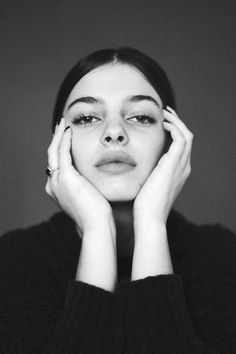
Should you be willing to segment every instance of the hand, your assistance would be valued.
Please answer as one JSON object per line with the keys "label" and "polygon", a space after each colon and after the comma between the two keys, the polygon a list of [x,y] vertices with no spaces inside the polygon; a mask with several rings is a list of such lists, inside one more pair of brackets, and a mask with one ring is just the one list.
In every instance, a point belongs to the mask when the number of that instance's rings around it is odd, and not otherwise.
{"label": "hand", "polygon": [[72,130],[70,127],[65,130],[66,124],[63,117],[56,129],[51,143],[48,149],[48,165],[52,168],[57,170],[53,172],[52,176],[48,178],[45,189],[48,195],[75,221],[77,229],[83,233],[86,230],[96,227],[96,222],[106,219],[112,215],[112,210],[109,203],[89,181],[81,175],[79,173],[72,164],[71,152]]}
{"label": "hand", "polygon": [[164,117],[168,122],[163,121],[163,127],[170,132],[173,141],[167,153],[163,155],[139,192],[134,203],[134,216],[137,220],[143,216],[152,217],[159,222],[165,224],[171,208],[177,196],[180,192],[186,180],[189,176],[191,171],[190,162],[193,135],[177,115],[174,110],[167,106],[166,111],[164,108]]}

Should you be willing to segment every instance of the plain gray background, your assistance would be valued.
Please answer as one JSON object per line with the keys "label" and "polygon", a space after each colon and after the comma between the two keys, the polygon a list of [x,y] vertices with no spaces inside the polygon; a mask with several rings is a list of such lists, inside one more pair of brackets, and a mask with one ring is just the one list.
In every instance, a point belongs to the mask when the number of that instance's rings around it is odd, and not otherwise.
{"label": "plain gray background", "polygon": [[169,75],[176,93],[179,115],[195,135],[192,157],[192,174],[174,206],[189,219],[197,223],[221,223],[236,231],[236,196],[235,187],[236,173],[235,154],[236,150],[235,95],[235,1],[193,1],[189,0],[137,1],[91,1],[31,1],[8,2],[1,6],[1,81],[1,157],[1,185],[0,190],[1,204],[0,208],[1,218],[0,232],[37,223],[47,218],[58,209],[43,191],[46,182],[45,169],[47,162],[46,151],[51,139],[50,127],[52,110],[59,85],[65,74],[80,57],[92,51],[102,48],[125,45],[132,46],[145,52],[159,61]]}

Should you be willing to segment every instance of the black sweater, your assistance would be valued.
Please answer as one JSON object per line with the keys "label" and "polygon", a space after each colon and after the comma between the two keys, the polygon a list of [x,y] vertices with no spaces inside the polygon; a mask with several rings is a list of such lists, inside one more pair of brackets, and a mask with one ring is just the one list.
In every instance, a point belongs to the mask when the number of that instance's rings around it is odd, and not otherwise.
{"label": "black sweater", "polygon": [[198,226],[185,220],[179,213],[172,211],[168,219],[167,231],[174,274],[152,276],[130,282],[131,265],[132,259],[118,259],[119,282],[115,292],[110,292],[95,286],[74,280],[80,251],[81,241],[76,232],[74,224],[70,218],[63,213],[56,214],[48,221],[32,227],[6,233],[0,239],[0,353],[15,354],[41,353],[68,354],[72,353],[85,354],[139,354],[186,353],[197,354],[236,353],[236,279],[235,275],[236,235],[219,224]]}

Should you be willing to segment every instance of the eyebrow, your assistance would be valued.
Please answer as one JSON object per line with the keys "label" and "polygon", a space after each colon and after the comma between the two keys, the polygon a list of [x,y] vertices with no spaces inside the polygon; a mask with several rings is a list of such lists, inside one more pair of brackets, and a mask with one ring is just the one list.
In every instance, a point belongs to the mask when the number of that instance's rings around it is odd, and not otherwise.
{"label": "eyebrow", "polygon": [[[76,99],[69,104],[68,109],[68,110],[73,106],[76,104],[80,103],[91,104],[97,104],[104,105],[105,103],[105,102],[102,98],[98,97],[86,96],[85,97],[81,97]],[[151,96],[147,95],[134,95],[132,96],[128,96],[124,101],[128,103],[133,103],[140,102],[145,100],[153,103],[159,108],[161,107],[159,103]]]}

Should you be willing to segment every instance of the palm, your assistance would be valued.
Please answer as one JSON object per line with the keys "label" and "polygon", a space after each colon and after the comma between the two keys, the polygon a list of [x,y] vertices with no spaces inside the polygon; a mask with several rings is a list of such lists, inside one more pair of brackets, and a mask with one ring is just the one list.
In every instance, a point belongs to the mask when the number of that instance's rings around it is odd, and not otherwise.
{"label": "palm", "polygon": [[146,212],[153,213],[164,201],[168,196],[168,187],[170,180],[170,167],[167,160],[167,153],[162,156],[162,157],[145,182],[138,194],[135,200],[134,207],[135,209],[139,209]]}
{"label": "palm", "polygon": [[72,165],[70,167],[68,166],[65,172],[63,177],[64,181],[61,185],[60,191],[58,197],[60,203],[63,208],[64,209],[76,211],[80,218],[94,220],[95,218],[100,217],[111,212],[111,209],[110,205],[103,195],[97,190],[95,186],[91,183],[84,177],[78,173]]}

